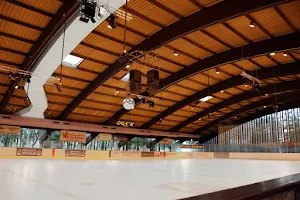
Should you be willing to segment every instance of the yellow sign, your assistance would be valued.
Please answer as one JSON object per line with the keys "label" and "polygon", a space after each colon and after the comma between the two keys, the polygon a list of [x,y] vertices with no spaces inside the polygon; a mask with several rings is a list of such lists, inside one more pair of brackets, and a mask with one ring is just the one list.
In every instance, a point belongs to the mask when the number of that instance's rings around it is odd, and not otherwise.
{"label": "yellow sign", "polygon": [[61,134],[60,139],[61,142],[75,142],[86,143],[86,132],[73,131],[65,130],[61,130]]}
{"label": "yellow sign", "polygon": [[96,138],[96,140],[112,140],[112,134],[100,133]]}
{"label": "yellow sign", "polygon": [[20,134],[20,127],[18,126],[14,126],[0,125],[0,134]]}

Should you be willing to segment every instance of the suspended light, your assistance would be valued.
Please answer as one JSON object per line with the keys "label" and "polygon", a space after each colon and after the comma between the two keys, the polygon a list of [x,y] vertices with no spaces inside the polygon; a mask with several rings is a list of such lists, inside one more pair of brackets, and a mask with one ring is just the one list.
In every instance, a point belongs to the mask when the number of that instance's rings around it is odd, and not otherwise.
{"label": "suspended light", "polygon": [[115,91],[115,95],[119,94],[120,92],[121,91],[117,90]]}
{"label": "suspended light", "polygon": [[234,118],[237,119],[236,115]]}
{"label": "suspended light", "polygon": [[20,87],[17,85],[16,84],[15,89],[18,89]]}
{"label": "suspended light", "polygon": [[264,106],[265,109],[267,106]]}
{"label": "suspended light", "polygon": [[252,20],[249,25],[249,27],[254,28],[255,28],[255,24]]}
{"label": "suspended light", "polygon": [[128,97],[123,100],[123,105],[124,109],[129,110],[130,110],[134,109],[135,103],[134,99],[130,98],[132,97]]}
{"label": "suspended light", "polygon": [[201,121],[203,119],[200,118],[197,120]]}
{"label": "suspended light", "polygon": [[248,85],[246,82],[244,86],[247,87]]}
{"label": "suspended light", "polygon": [[220,73],[219,69],[216,69],[216,74],[220,74]]}
{"label": "suspended light", "polygon": [[128,70],[130,68],[130,64],[127,64],[126,67]]}
{"label": "suspended light", "polygon": [[224,93],[224,90],[221,90],[221,93]]}
{"label": "suspended light", "polygon": [[270,55],[273,56],[277,53],[274,52],[271,52]]}
{"label": "suspended light", "polygon": [[179,53],[175,51],[173,55],[175,56],[179,56]]}
{"label": "suspended light", "polygon": [[284,57],[287,57],[288,55],[285,51],[283,54]]}
{"label": "suspended light", "polygon": [[106,27],[113,29],[115,29],[117,27],[116,16],[115,18],[114,14],[111,14],[108,19],[109,23],[110,24]]}
{"label": "suspended light", "polygon": [[265,94],[265,96],[268,96],[268,94]]}

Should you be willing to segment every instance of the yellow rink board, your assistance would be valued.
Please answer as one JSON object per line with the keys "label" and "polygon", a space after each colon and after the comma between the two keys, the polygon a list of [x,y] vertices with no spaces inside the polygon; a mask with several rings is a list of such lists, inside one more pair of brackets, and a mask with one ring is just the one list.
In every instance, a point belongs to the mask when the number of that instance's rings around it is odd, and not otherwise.
{"label": "yellow rink board", "polygon": [[[17,147],[0,147],[0,158],[34,158],[41,159],[39,158],[56,159],[79,159],[102,160],[128,160],[151,159],[185,159],[187,158],[192,159],[215,158],[215,154],[212,152],[167,152],[159,154],[158,156],[159,152],[152,157],[150,152],[150,156],[144,157],[142,152],[134,151],[108,151],[86,150],[85,153],[85,157],[66,157],[65,153],[65,149],[42,149],[42,156],[16,156]],[[229,159],[247,159],[270,160],[291,160],[300,161],[300,154],[294,153],[241,153],[233,152],[229,154]]]}

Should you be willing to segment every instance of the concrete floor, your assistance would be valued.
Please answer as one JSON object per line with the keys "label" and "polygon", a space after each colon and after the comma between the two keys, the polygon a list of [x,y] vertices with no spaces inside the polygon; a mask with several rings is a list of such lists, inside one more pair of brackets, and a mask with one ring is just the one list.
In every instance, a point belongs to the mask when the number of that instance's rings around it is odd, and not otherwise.
{"label": "concrete floor", "polygon": [[300,173],[300,162],[249,160],[207,159],[155,160],[111,161],[67,160],[25,159],[0,159],[0,199],[11,200],[18,200],[22,199],[35,200],[82,200],[99,199],[107,200],[111,199],[134,200],[146,200],[175,199],[197,195],[239,186],[293,174]]}

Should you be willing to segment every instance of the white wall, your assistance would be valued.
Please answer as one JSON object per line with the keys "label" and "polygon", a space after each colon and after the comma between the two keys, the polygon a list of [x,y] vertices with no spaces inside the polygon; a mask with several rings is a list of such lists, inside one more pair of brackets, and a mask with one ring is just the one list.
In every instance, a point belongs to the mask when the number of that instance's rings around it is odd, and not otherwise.
{"label": "white wall", "polygon": [[[58,33],[51,43],[44,52],[34,67],[33,74],[30,85],[29,92],[29,96],[31,103],[31,105],[16,114],[19,115],[29,117],[40,118],[44,118],[44,112],[47,108],[47,98],[44,91],[43,86],[55,70],[61,63],[61,55],[63,40],[63,27],[62,30]],[[63,54],[65,58],[86,36],[108,17],[110,13],[107,13],[101,20],[97,19],[95,23],[90,22],[86,23],[79,21],[79,12],[71,19],[70,19],[67,25],[65,36],[64,52]],[[104,1],[97,1],[102,2],[108,4],[112,8],[116,9],[122,6],[125,2],[125,0],[114,0]],[[27,90],[27,83],[25,86],[25,90]]]}

